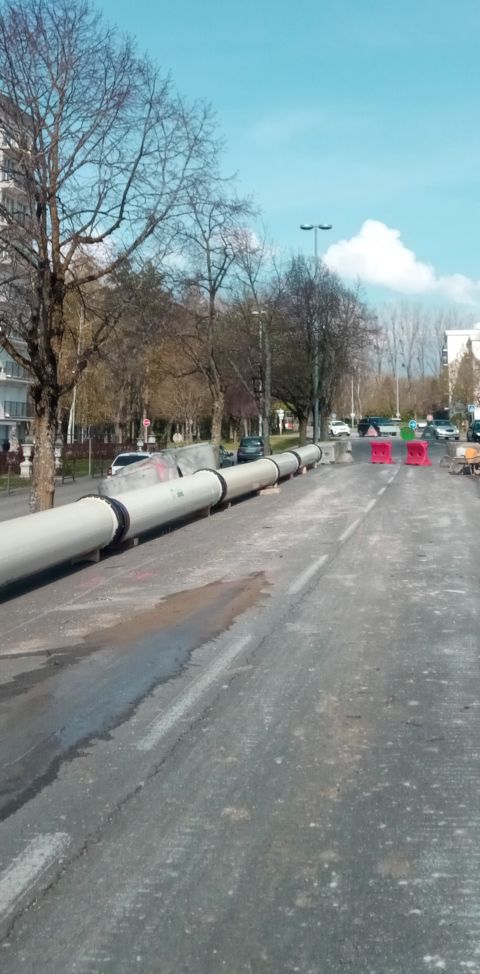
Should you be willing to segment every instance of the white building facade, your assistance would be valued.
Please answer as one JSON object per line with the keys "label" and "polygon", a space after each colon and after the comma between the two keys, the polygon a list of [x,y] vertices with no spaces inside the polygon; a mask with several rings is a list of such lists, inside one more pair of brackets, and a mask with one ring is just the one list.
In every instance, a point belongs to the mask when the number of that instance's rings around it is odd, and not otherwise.
{"label": "white building facade", "polygon": [[[0,448],[8,442],[23,442],[28,431],[28,423],[33,413],[32,405],[28,393],[30,378],[27,372],[11,358],[4,348],[0,344]],[[2,207],[7,213],[11,213],[17,223],[24,226],[27,219],[27,207],[25,201],[25,196],[15,169],[14,154],[8,145],[0,124],[0,198]],[[8,253],[0,242],[0,281],[8,281],[11,270]],[[0,291],[0,299],[4,312],[3,316],[8,318],[8,305],[9,301],[8,284],[4,284]],[[26,343],[12,335],[11,340],[22,354],[26,356]]]}
{"label": "white building facade", "polygon": [[[469,329],[447,330],[445,334],[445,342],[443,350],[443,365],[448,368],[448,378],[449,410],[454,412],[462,406],[466,405],[461,397],[459,386],[464,385],[469,387],[471,401],[470,405],[480,408],[480,322]],[[468,381],[463,383],[460,372],[463,367],[467,373]]]}
{"label": "white building facade", "polygon": [[[4,349],[0,345],[0,450],[3,443],[19,441],[23,443],[28,432],[28,424],[33,412],[28,393],[30,378],[23,368],[11,359]],[[15,341],[21,352],[23,343]]]}

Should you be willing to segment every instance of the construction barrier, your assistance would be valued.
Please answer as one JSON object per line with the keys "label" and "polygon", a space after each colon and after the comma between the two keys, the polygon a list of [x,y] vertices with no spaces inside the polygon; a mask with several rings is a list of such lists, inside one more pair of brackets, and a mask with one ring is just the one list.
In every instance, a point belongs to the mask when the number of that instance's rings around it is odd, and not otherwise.
{"label": "construction barrier", "polygon": [[407,451],[407,458],[405,462],[409,465],[426,466],[431,466],[431,462],[428,455],[428,450],[429,442],[421,440],[406,441]]}
{"label": "construction barrier", "polygon": [[371,443],[371,463],[387,464],[391,464],[395,462],[392,458],[391,453],[392,445],[390,441],[375,441]]}

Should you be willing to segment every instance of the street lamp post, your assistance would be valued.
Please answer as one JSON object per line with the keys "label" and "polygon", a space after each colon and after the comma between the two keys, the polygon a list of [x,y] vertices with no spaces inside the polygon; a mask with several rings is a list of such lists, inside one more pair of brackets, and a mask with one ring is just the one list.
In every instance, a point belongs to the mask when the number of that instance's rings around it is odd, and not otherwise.
{"label": "street lamp post", "polygon": [[258,395],[259,404],[258,423],[259,435],[263,437],[266,446],[269,450],[269,420],[271,389],[271,354],[267,320],[268,316],[268,312],[266,309],[258,308],[251,312],[253,317],[258,319],[258,330],[260,365],[259,387],[255,390]]}
{"label": "street lamp post", "polygon": [[264,392],[263,385],[263,324],[262,317],[267,313],[262,310],[252,310],[252,316],[258,318],[259,331],[258,335],[259,339],[260,367],[260,372],[259,385],[256,391],[258,393],[260,401],[259,403],[258,424],[258,432],[261,437],[263,434],[263,396]]}
{"label": "street lamp post", "polygon": [[[75,439],[76,405],[78,377],[79,376],[75,375],[75,382],[73,387],[72,400],[69,416],[67,435],[67,442],[70,444],[74,443]],[[83,304],[80,309],[78,339],[77,342],[77,363],[82,349],[82,335],[85,322],[85,313]]]}
{"label": "street lamp post", "polygon": [[[395,361],[395,365],[396,395],[396,414],[395,418],[398,422],[401,418],[400,414],[399,383],[399,364],[397,358]],[[405,369],[405,362],[400,362],[401,369]]]}
{"label": "street lamp post", "polygon": [[[319,438],[319,365],[318,356],[319,352],[318,347],[318,320],[315,321],[315,344],[313,360],[313,385],[314,399],[313,422],[313,441],[317,442]],[[318,265],[318,230],[331,230],[333,225],[324,223],[314,224],[301,223],[300,229],[309,231],[314,230],[314,275],[316,280]]]}

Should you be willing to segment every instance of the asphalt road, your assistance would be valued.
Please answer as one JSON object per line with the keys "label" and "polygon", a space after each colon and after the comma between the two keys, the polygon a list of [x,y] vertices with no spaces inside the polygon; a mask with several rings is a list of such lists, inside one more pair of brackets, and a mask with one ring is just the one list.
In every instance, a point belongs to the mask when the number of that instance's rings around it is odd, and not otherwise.
{"label": "asphalt road", "polygon": [[[0,908],[2,973],[149,974],[339,974],[416,974],[421,971],[480,972],[480,880],[478,835],[480,814],[480,690],[478,623],[480,497],[476,477],[452,477],[438,464],[443,448],[433,448],[431,468],[370,465],[368,442],[354,443],[356,463],[319,469],[206,519],[197,520],[102,561],[45,577],[41,585],[20,585],[0,608]],[[393,451],[403,460],[404,446],[396,443]]]}

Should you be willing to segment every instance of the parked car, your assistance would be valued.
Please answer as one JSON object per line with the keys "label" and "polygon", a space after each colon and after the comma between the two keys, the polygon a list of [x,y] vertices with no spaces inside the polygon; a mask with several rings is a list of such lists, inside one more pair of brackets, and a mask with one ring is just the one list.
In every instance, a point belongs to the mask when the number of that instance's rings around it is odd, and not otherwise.
{"label": "parked car", "polygon": [[235,456],[234,452],[226,450],[224,446],[220,444],[219,451],[219,468],[224,468],[232,466],[235,464]]}
{"label": "parked car", "polygon": [[332,437],[350,436],[350,429],[346,423],[342,421],[338,420],[331,420],[328,427],[329,435],[334,436]]}
{"label": "parked car", "polygon": [[241,438],[237,454],[237,463],[241,463],[253,461],[261,458],[265,455],[264,448],[264,442],[262,438],[258,436],[249,436]]}
{"label": "parked car", "polygon": [[389,435],[394,436],[400,434],[400,428],[397,423],[390,419],[384,417],[372,416],[368,416],[361,419],[358,424],[357,429],[360,436],[364,436],[368,434],[369,427],[375,429],[378,435],[388,436]]}
{"label": "parked car", "polygon": [[480,420],[474,420],[470,426],[467,431],[467,440],[471,442],[480,442]]}
{"label": "parked car", "polygon": [[441,419],[432,421],[431,426],[433,427],[434,435],[437,440],[459,440],[459,436],[460,436],[458,428],[448,420]]}
{"label": "parked car", "polygon": [[369,427],[371,427],[379,433],[379,425],[381,421],[381,417],[374,417],[368,416],[362,418],[357,425],[357,430],[359,435],[363,436],[367,435]]}
{"label": "parked car", "polygon": [[116,456],[107,471],[107,476],[114,476],[126,467],[132,464],[149,458],[150,454],[144,451],[132,452],[134,451],[127,453],[122,453]]}

